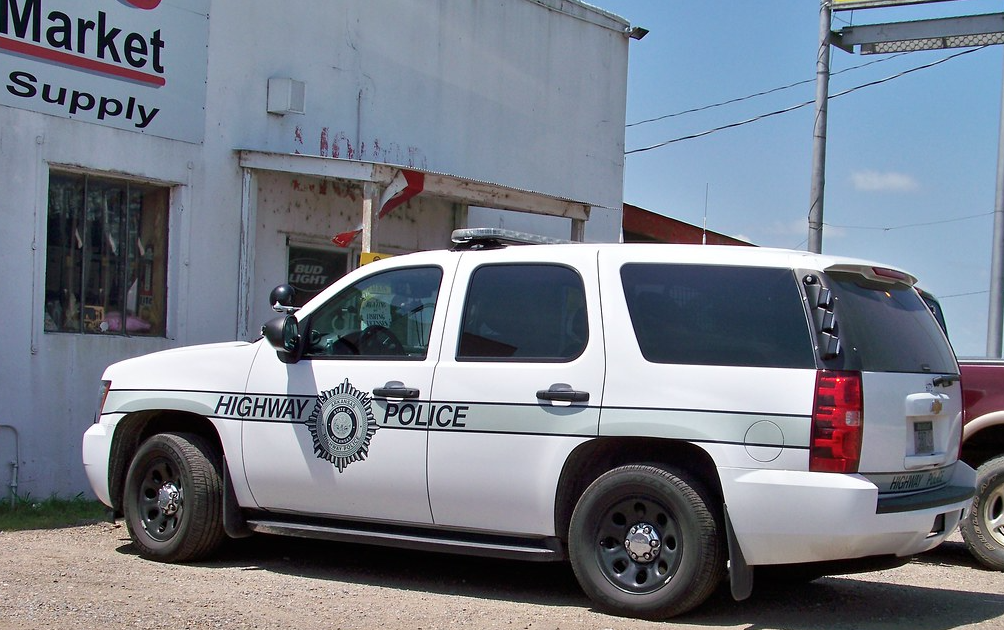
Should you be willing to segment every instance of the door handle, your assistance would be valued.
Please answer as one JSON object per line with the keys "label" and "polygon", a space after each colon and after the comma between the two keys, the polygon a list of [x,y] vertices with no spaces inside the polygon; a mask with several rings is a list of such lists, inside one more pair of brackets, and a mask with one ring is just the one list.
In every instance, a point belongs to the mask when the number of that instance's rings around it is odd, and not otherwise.
{"label": "door handle", "polygon": [[546,390],[537,390],[536,397],[543,400],[569,402],[587,402],[589,399],[589,392],[571,389],[573,388],[568,384],[562,383],[554,383]]}
{"label": "door handle", "polygon": [[386,398],[398,398],[405,399],[418,398],[420,395],[420,390],[416,388],[406,387],[401,381],[389,381],[383,387],[373,388],[372,393],[376,396]]}

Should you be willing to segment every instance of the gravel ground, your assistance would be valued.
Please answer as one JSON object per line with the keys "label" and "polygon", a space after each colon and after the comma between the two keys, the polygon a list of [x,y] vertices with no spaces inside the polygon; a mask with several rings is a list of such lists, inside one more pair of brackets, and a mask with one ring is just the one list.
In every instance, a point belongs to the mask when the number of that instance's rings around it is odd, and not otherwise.
{"label": "gravel ground", "polygon": [[1004,628],[1004,573],[981,570],[971,559],[957,535],[937,549],[900,568],[871,574],[826,578],[798,587],[759,583],[749,601],[734,603],[724,587],[699,609],[663,624],[598,614],[578,588],[568,565],[512,562],[263,536],[228,543],[212,562],[184,565],[166,565],[140,559],[132,548],[125,527],[102,523],[63,529],[0,533],[0,629],[102,628],[346,629],[389,628],[432,630],[442,628],[552,629],[733,628],[749,630],[881,629],[938,630],[952,628]]}

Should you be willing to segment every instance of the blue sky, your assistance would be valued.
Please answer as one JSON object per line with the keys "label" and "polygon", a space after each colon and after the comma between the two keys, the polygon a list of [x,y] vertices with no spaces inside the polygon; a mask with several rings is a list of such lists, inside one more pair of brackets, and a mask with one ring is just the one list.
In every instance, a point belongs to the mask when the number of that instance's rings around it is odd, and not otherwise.
{"label": "blue sky", "polygon": [[[824,211],[823,253],[870,259],[899,266],[919,277],[923,286],[942,298],[953,345],[960,356],[985,355],[991,244],[996,176],[1004,46],[991,46],[829,101]],[[656,0],[591,0],[594,4],[651,31],[643,40],[630,42],[627,120],[628,124],[742,97],[803,81],[807,83],[741,102],[626,128],[627,151],[752,118],[814,99],[820,4],[814,0],[775,0],[755,2]],[[757,245],[805,249],[807,241],[814,107],[810,106],[702,137],[626,156],[624,201],[700,226],[706,216],[708,229],[749,240]],[[967,49],[915,52],[900,56],[851,54],[832,48],[830,95],[946,58]],[[833,27],[1001,12],[1000,1],[953,0],[905,7],[835,12]]]}

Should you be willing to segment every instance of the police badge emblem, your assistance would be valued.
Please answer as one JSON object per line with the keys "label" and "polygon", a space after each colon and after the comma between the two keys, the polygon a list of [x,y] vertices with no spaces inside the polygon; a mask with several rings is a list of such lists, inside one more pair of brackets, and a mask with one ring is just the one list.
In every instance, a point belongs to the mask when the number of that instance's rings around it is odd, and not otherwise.
{"label": "police badge emblem", "polygon": [[313,439],[316,457],[332,462],[341,473],[349,464],[366,458],[370,441],[378,428],[372,412],[371,401],[369,396],[353,387],[347,379],[335,389],[321,392],[306,423]]}

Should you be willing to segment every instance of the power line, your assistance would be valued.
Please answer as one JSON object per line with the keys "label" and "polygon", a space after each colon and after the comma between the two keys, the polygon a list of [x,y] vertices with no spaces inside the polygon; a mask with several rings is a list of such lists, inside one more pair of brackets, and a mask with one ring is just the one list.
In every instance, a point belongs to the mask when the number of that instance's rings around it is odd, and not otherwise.
{"label": "power line", "polygon": [[823,226],[834,228],[880,231],[887,232],[902,229],[943,224],[985,217],[993,215],[993,211],[979,214],[928,222],[924,222],[891,226],[860,226],[838,225],[824,222]]}
{"label": "power line", "polygon": [[968,292],[939,296],[938,295],[938,300],[941,301],[952,298],[968,296],[975,295],[985,294],[989,293],[989,290],[982,290],[980,291],[976,291]]}
{"label": "power line", "polygon": [[[720,131],[745,125],[778,115],[786,113],[814,104],[815,100],[804,102],[744,120],[724,125],[700,132],[676,138],[648,146],[626,151],[625,155],[648,151],[681,141],[694,139],[712,134]],[[985,45],[980,47],[968,49],[933,62],[905,70],[894,75],[859,85],[829,96],[828,101],[866,88],[888,82],[914,72],[930,68],[956,58],[989,47]]]}
{"label": "power line", "polygon": [[[773,88],[745,96],[738,97],[704,106],[694,108],[626,124],[624,127],[628,128],[692,113],[708,110],[726,105],[744,101],[806,84],[813,83],[816,79],[812,78]],[[874,64],[886,62],[909,53],[907,52],[900,52],[885,58],[879,59],[831,73],[831,77],[842,73],[866,67]]]}

